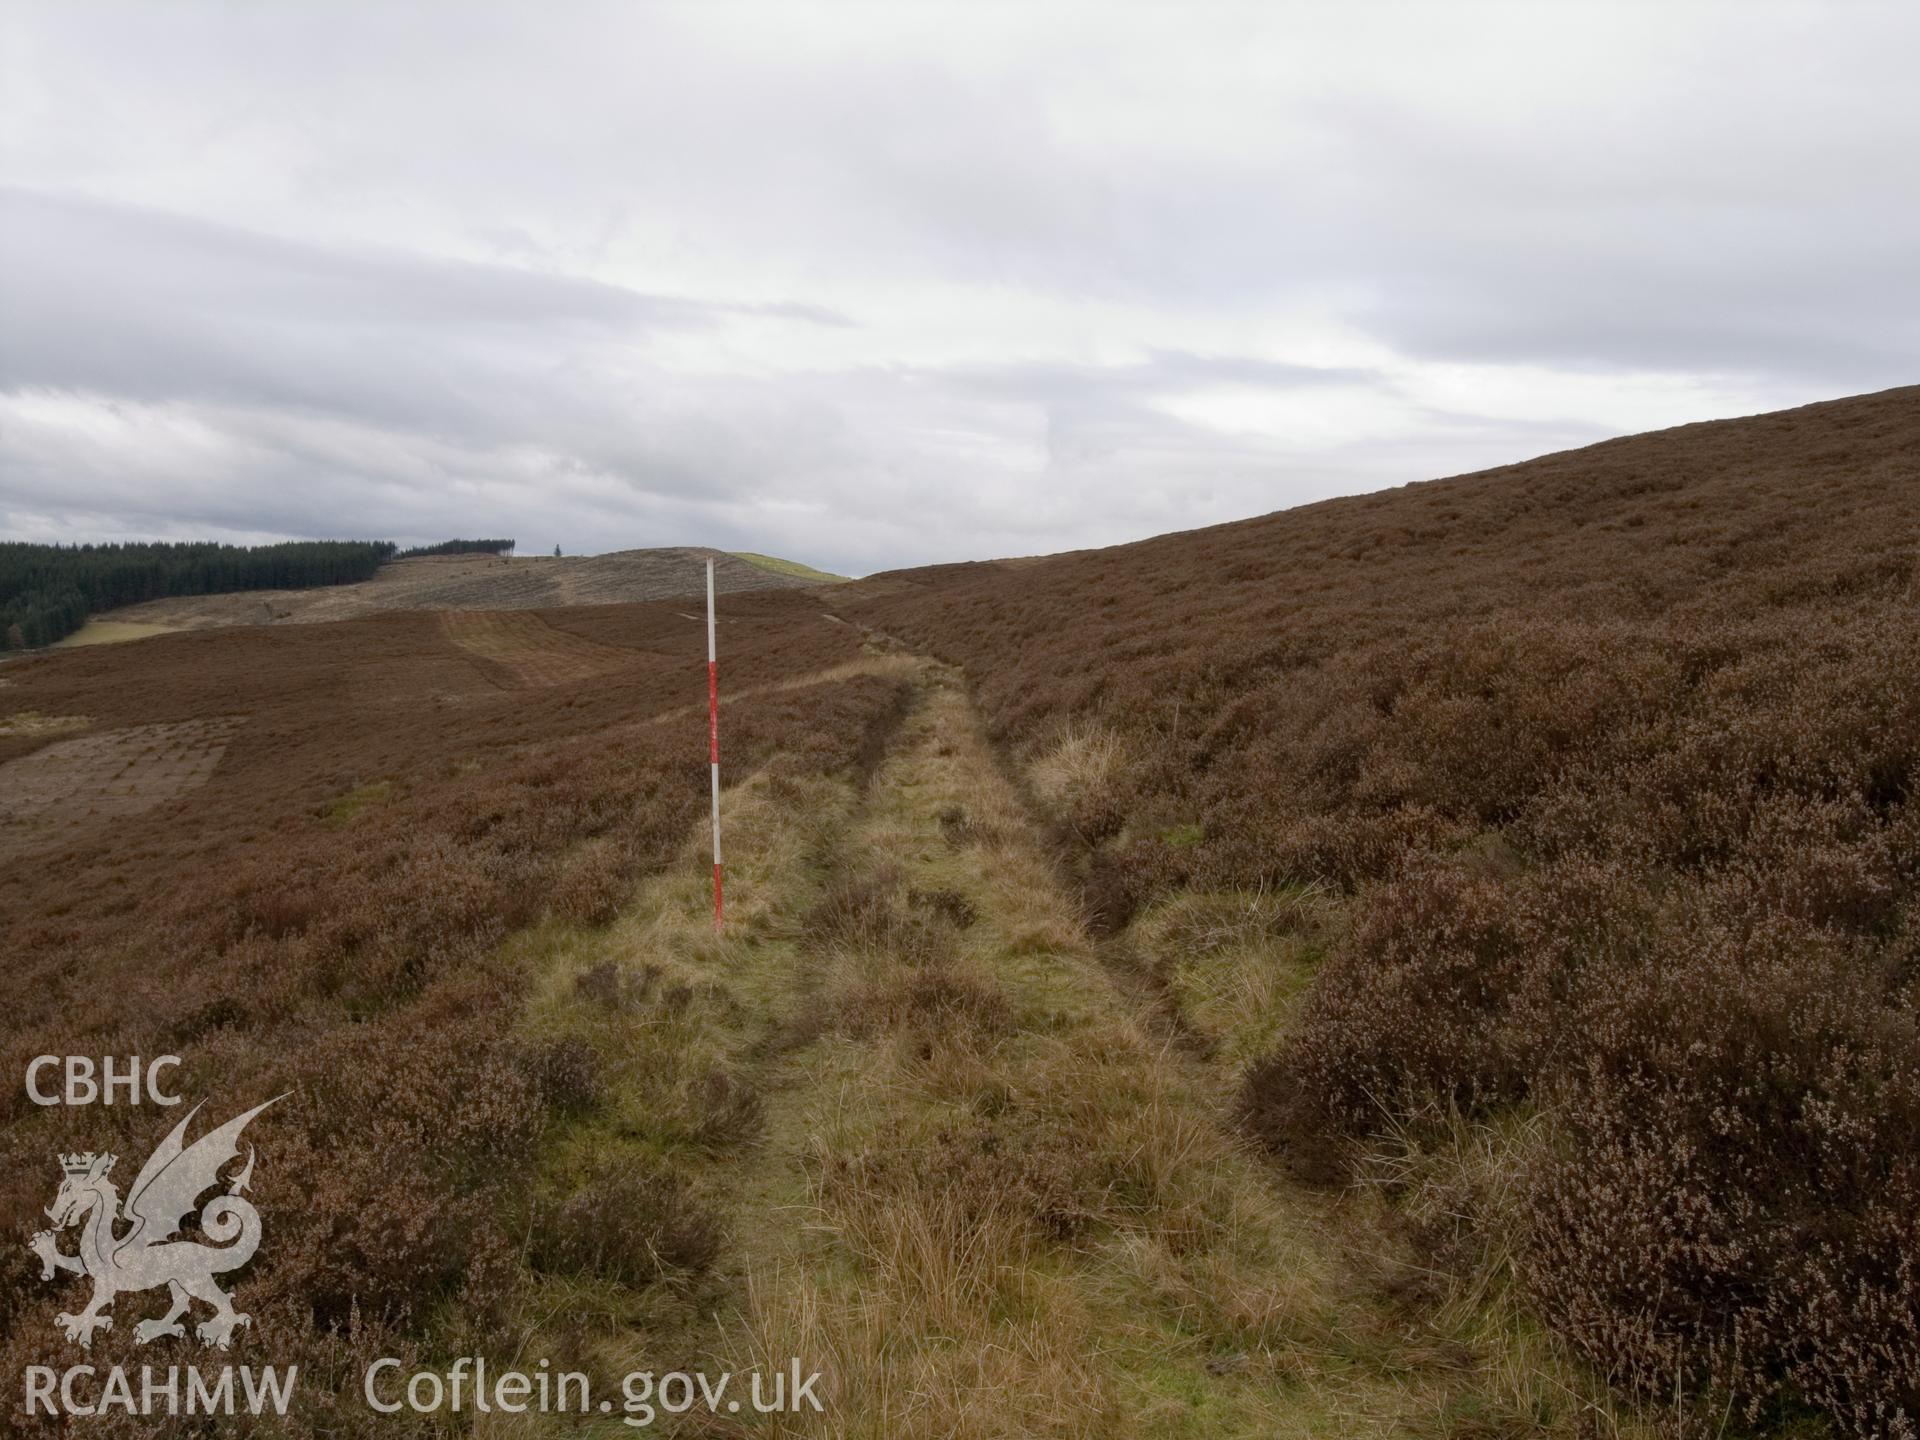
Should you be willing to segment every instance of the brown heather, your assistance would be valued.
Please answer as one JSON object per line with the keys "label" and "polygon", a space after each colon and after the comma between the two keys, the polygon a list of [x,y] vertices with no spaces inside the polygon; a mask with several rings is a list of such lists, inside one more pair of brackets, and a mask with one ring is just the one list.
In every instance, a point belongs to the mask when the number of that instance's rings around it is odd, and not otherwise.
{"label": "brown heather", "polygon": [[[204,788],[111,824],[80,817],[57,844],[10,856],[0,876],[1,996],[0,1182],[0,1369],[73,1362],[52,1321],[72,1290],[45,1284],[23,1242],[58,1185],[57,1152],[111,1143],[126,1177],[184,1111],[127,1106],[42,1110],[28,1103],[18,1079],[37,1053],[186,1057],[171,1084],[216,1122],[271,1095],[287,1096],[251,1127],[262,1157],[254,1182],[268,1233],[235,1298],[255,1319],[240,1341],[255,1363],[302,1366],[303,1407],[285,1433],[402,1433],[352,1399],[365,1358],[406,1353],[431,1331],[436,1351],[514,1353],[502,1327],[523,1250],[541,1267],[629,1280],[700,1271],[713,1257],[717,1223],[674,1176],[623,1170],[589,1175],[567,1204],[534,1206],[536,1155],[554,1119],[601,1103],[598,1057],[574,1040],[530,1040],[516,1025],[528,979],[496,947],[503,934],[549,917],[577,924],[607,920],[637,880],[676,853],[705,806],[704,633],[672,604],[585,609],[516,619],[594,646],[591,676],[530,686],[512,664],[456,645],[431,614],[395,614],[334,625],[207,631],[10,665],[8,699],[110,728],[212,714],[240,719],[225,758]],[[856,635],[811,611],[740,596],[728,605],[729,689],[766,691],[727,721],[731,763],[793,775],[853,767],[898,710],[898,679],[856,673],[822,684],[786,683],[860,658]],[[758,1130],[758,1099],[718,1073],[697,1094],[704,1134],[733,1140]],[[131,1296],[118,1325],[95,1339],[93,1364],[138,1363]],[[316,1408],[306,1399],[332,1375],[350,1399]],[[59,736],[0,737],[11,758]]]}
{"label": "brown heather", "polygon": [[[648,1285],[696,1308],[727,1270],[732,1220],[715,1187],[814,1209],[819,1286],[853,1273],[872,1294],[842,1314],[802,1287],[763,1306],[767,1358],[825,1345],[873,1413],[831,1417],[872,1434],[931,1398],[965,1419],[935,1433],[1120,1433],[1134,1411],[1107,1382],[1105,1337],[1065,1301],[1063,1257],[1105,1255],[1105,1275],[1159,1269],[1185,1323],[1241,1337],[1205,1371],[1260,1405],[1301,1406],[1315,1361],[1355,1340],[1303,1247],[1253,1252],[1283,1188],[1212,1127],[1213,1090],[1186,1082],[1184,1039],[1238,1063],[1243,1129],[1305,1176],[1385,1195],[1459,1295],[1517,1299],[1651,1418],[1678,1431],[1920,1434],[1920,389],[1615,441],[1501,469],[1091,553],[898,573],[824,590],[735,597],[724,628],[732,774],[771,771],[749,797],[768,874],[818,873],[792,895],[764,894],[726,947],[626,955],[631,892],[685,844],[706,803],[701,629],[668,603],[442,620],[428,613],[175,636],[9,664],[8,706],[58,720],[0,726],[0,762],[91,733],[192,722],[228,746],[204,786],[136,815],[90,817],[0,861],[1,1070],[43,1051],[188,1056],[178,1087],[220,1115],[287,1091],[258,1124],[268,1240],[238,1291],[261,1356],[303,1366],[303,1394],[350,1386],[371,1354],[513,1354],[516,1286]],[[73,1118],[31,1106],[0,1087],[0,1234],[35,1229]],[[35,1260],[0,1243],[0,1369],[71,1361]],[[1490,1379],[1500,1408],[1434,1420],[1436,1435],[1535,1433],[1548,1389],[1603,1432],[1610,1420],[1552,1374]],[[601,924],[605,946],[541,1002],[506,936]],[[1057,836],[1080,897],[1060,895],[972,721],[975,709]],[[775,1116],[813,1115],[818,1165],[798,1198],[761,1168]],[[120,1107],[86,1114],[87,1133],[140,1157],[178,1113]],[[634,1093],[657,1109],[622,1159],[573,1165],[555,1133],[620,1138]],[[1159,1050],[1109,1011],[1142,974],[1176,1012]],[[915,660],[861,648],[861,632],[959,668],[926,677],[912,753],[894,754]],[[806,797],[879,791],[858,852],[833,848],[834,801],[809,820]],[[544,1004],[624,1039],[598,1047],[513,1022]],[[719,1042],[761,990],[791,1009],[765,1037]],[[286,1432],[351,1436],[366,1419],[345,1399]],[[1420,1351],[1417,1288],[1394,1282],[1392,1334]],[[1098,973],[1079,911],[1115,943],[1117,987]],[[763,1086],[820,1069],[816,1110]],[[96,1342],[95,1364],[136,1359],[127,1323]],[[634,1051],[631,1036],[659,1032],[709,1049]],[[1537,1371],[1531,1340],[1504,1363]]]}
{"label": "brown heather", "polygon": [[1242,1102],[1249,1130],[1311,1175],[1343,1174],[1354,1141],[1454,1116],[1539,1115],[1509,1159],[1525,1194],[1505,1244],[1538,1312],[1616,1383],[1681,1428],[1776,1423],[1813,1410],[1855,1435],[1920,1434],[1920,588],[1920,387],[1620,440],[1511,467],[1102,551],[887,575],[835,591],[834,605],[964,669],[993,731],[1048,792],[1100,923],[1117,930],[1143,903],[1183,887],[1268,893],[1313,884],[1347,895],[1347,920],[1282,1047],[1247,1073]]}

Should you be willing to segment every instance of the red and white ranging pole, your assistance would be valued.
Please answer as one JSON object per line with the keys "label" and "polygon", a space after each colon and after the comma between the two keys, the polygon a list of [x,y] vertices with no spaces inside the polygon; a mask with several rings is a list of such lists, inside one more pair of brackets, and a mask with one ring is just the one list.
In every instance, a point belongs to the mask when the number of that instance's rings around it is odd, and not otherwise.
{"label": "red and white ranging pole", "polygon": [[720,798],[716,646],[715,636],[714,565],[710,557],[706,563],[707,626],[710,733],[711,805],[712,810],[713,856],[714,928],[717,935],[721,932],[723,920],[721,841],[720,834]]}

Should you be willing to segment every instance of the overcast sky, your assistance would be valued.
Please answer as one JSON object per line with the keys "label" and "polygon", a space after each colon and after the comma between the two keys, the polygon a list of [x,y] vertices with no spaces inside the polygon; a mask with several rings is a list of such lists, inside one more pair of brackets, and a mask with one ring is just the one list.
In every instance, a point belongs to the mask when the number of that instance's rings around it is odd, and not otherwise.
{"label": "overcast sky", "polygon": [[1616,434],[1920,382],[1920,6],[1631,3],[993,6],[271,3],[212,5],[0,2],[0,536],[35,539],[517,536],[524,551],[694,543],[776,552],[844,572],[1108,543],[1514,460]]}

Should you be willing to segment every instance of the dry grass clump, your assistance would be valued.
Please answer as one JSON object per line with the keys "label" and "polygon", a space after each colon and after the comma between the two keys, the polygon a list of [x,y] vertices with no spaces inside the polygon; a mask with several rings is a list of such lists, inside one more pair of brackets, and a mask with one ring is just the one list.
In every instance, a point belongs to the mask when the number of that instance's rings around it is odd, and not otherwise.
{"label": "dry grass clump", "polygon": [[978,907],[967,896],[949,886],[930,889],[909,888],[906,898],[909,905],[960,931],[970,927],[978,917]]}
{"label": "dry grass clump", "polygon": [[662,966],[648,961],[635,969],[610,959],[602,959],[576,973],[573,982],[574,995],[591,1005],[618,1014],[630,1013],[653,998],[665,972]]}
{"label": "dry grass clump", "polygon": [[874,956],[921,966],[949,959],[953,955],[953,916],[936,905],[913,905],[898,870],[883,868],[875,873],[843,878],[832,885],[802,921],[799,932],[810,946],[823,952]]}
{"label": "dry grass clump", "polygon": [[941,807],[935,815],[945,844],[955,848],[978,841],[990,841],[998,837],[992,826],[984,825],[969,814],[965,807],[959,804],[950,804]]}
{"label": "dry grass clump", "polygon": [[1026,1234],[1022,1246],[1073,1241],[1093,1227],[1144,1233],[1176,1253],[1217,1237],[1230,1205],[1228,1187],[1203,1167],[1220,1156],[1220,1137],[1201,1114],[1170,1096],[1139,1090],[1143,1074],[1127,1068],[1062,1061],[1023,1077],[1018,1087],[989,1093],[989,1102],[968,1112],[942,1109],[917,1125],[894,1123],[853,1152],[829,1152],[820,1163],[819,1194],[836,1215],[859,1213],[859,1222],[883,1228],[899,1210],[931,1204],[963,1226]]}
{"label": "dry grass clump", "polygon": [[[649,961],[635,968],[609,958],[575,971],[569,997],[547,1012],[545,1022],[569,1027],[547,1046],[583,1049],[591,1057],[595,1088],[593,1103],[572,1108],[594,1122],[573,1132],[578,1144],[620,1146],[631,1143],[682,1151],[722,1152],[752,1145],[763,1136],[767,1105],[759,1087],[726,1059],[715,1038],[739,1011],[739,1003],[725,985],[680,963]],[[624,946],[632,936],[598,934],[601,946]]]}
{"label": "dry grass clump", "polygon": [[1250,891],[1187,890],[1155,905],[1130,925],[1125,952],[1135,955],[1183,1038],[1200,1042],[1215,1058],[1240,1066],[1266,1057],[1297,1024],[1300,997],[1339,930],[1341,907],[1320,888],[1294,886]]}
{"label": "dry grass clump", "polygon": [[[1104,1334],[1095,1317],[1067,1302],[1060,1291],[1017,1263],[958,1273],[945,1269],[941,1257],[963,1253],[986,1257],[1012,1253],[998,1233],[943,1232],[938,1215],[909,1218],[919,1239],[872,1253],[890,1283],[873,1286],[851,1304],[806,1272],[774,1272],[757,1281],[742,1362],[775,1369],[793,1355],[815,1356],[824,1373],[825,1416],[766,1416],[760,1429],[780,1437],[829,1435],[870,1440],[979,1438],[983,1440],[1114,1440],[1140,1433],[1139,1416],[1100,1361]],[[943,1312],[951,1328],[923,1330],[930,1308],[928,1283],[954,1301]],[[912,1283],[914,1256],[930,1257],[936,1267]],[[1000,1316],[983,1334],[982,1314]]]}
{"label": "dry grass clump", "polygon": [[1070,720],[1052,742],[1040,750],[1028,767],[1028,778],[1035,792],[1049,808],[1091,844],[1113,834],[1125,820],[1121,802],[1129,759],[1126,738],[1117,730]]}
{"label": "dry grass clump", "polygon": [[1068,1240],[1107,1210],[1103,1198],[1108,1192],[1095,1157],[1058,1126],[1049,1126],[1031,1111],[1016,1117],[1003,1112],[990,1117],[970,1116],[944,1119],[927,1130],[894,1128],[854,1153],[831,1153],[823,1159],[818,1184],[828,1205],[878,1234],[898,1209],[933,1204],[948,1212],[963,1232],[997,1229],[1007,1235],[1024,1226],[1034,1240]]}
{"label": "dry grass clump", "polygon": [[971,970],[948,962],[869,982],[846,992],[838,1002],[843,1024],[849,1033],[861,1038],[882,1030],[902,1030],[923,1047],[936,1042],[976,1046],[1012,1028],[1013,1012],[1003,993]]}
{"label": "dry grass clump", "polygon": [[1015,1015],[1005,995],[974,959],[962,955],[958,935],[975,918],[971,901],[951,890],[925,891],[907,884],[898,869],[884,865],[870,873],[844,876],[832,883],[799,929],[809,949],[827,959],[830,969],[824,1000],[830,1024],[856,1039],[894,1032],[910,1050],[926,1057],[937,1047],[979,1048],[1013,1028]]}
{"label": "dry grass clump", "polygon": [[689,1088],[689,1098],[695,1119],[690,1133],[696,1143],[715,1148],[743,1146],[760,1139],[765,1123],[765,1104],[760,1092],[720,1064],[709,1064]]}
{"label": "dry grass clump", "polygon": [[600,1277],[638,1288],[664,1278],[697,1276],[709,1268],[719,1255],[723,1238],[720,1221],[712,1204],[695,1195],[688,1181],[676,1171],[633,1161],[612,1164],[591,1175],[544,1220],[536,1225],[530,1257],[537,1268],[551,1274]]}
{"label": "dry grass clump", "polygon": [[1135,933],[1140,942],[1162,957],[1209,957],[1228,951],[1270,944],[1289,938],[1320,935],[1332,921],[1334,911],[1321,887],[1310,885],[1240,892],[1187,892],[1141,922]]}
{"label": "dry grass clump", "polygon": [[1515,1292],[1514,1257],[1525,1225],[1530,1177],[1545,1157],[1551,1136],[1543,1113],[1521,1105],[1502,1112],[1497,1118],[1478,1116],[1435,1102],[1397,1118],[1369,1137],[1350,1157],[1355,1181],[1384,1195],[1395,1205],[1394,1215],[1459,1301],[1504,1303]]}

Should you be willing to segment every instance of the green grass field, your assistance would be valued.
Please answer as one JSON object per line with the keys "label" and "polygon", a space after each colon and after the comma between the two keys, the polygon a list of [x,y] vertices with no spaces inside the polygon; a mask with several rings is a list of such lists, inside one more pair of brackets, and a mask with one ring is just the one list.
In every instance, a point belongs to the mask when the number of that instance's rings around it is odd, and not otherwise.
{"label": "green grass field", "polygon": [[843,583],[852,578],[823,571],[792,561],[753,552],[727,552],[770,572],[822,583]]}
{"label": "green grass field", "polygon": [[89,619],[81,629],[55,642],[51,648],[68,648],[117,643],[141,639],[173,631],[180,627],[162,624]]}

